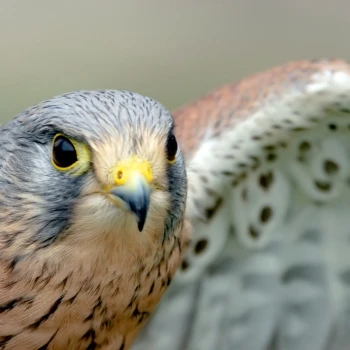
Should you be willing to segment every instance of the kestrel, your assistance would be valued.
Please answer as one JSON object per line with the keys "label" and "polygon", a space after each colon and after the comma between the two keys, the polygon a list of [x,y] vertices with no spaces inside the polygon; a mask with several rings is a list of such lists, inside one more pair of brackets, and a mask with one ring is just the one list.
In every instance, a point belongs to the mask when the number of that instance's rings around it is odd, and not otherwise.
{"label": "kestrel", "polygon": [[30,108],[0,128],[0,349],[11,349],[128,349],[135,336],[152,311],[169,284],[180,262],[180,256],[187,239],[183,230],[187,185],[184,161],[173,131],[173,119],[163,106],[149,98],[123,91],[80,91],[59,96]]}
{"label": "kestrel", "polygon": [[192,238],[187,254],[171,286],[131,349],[154,350],[227,350],[318,350],[322,349],[343,350],[350,348],[350,65],[338,60],[296,61],[250,77],[236,84],[223,86],[195,102],[174,112],[176,134],[185,156],[188,184],[186,216],[192,227]]}

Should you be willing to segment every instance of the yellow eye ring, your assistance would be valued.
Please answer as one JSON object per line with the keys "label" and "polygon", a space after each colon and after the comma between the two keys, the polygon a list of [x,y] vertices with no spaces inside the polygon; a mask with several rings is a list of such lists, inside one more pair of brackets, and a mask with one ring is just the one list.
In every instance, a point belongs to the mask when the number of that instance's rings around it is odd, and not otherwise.
{"label": "yellow eye ring", "polygon": [[86,171],[90,163],[90,153],[86,145],[81,143],[62,134],[59,133],[54,136],[52,143],[51,160],[53,165],[57,170],[66,172],[71,170],[77,168],[77,174],[81,174],[82,172]]}
{"label": "yellow eye ring", "polygon": [[175,163],[176,157],[175,157],[171,160],[168,159],[168,163],[171,164]]}

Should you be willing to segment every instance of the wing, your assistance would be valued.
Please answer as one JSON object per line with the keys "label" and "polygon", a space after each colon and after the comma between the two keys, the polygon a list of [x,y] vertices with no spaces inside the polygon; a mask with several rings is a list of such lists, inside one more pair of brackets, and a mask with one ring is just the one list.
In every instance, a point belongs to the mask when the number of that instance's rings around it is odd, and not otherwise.
{"label": "wing", "polygon": [[294,62],[248,78],[237,84],[224,86],[191,105],[183,107],[174,113],[179,141],[186,154],[189,183],[187,214],[193,228],[193,238],[189,250],[173,283],[132,349],[188,349],[291,350],[348,349],[350,342],[350,65],[335,60]]}

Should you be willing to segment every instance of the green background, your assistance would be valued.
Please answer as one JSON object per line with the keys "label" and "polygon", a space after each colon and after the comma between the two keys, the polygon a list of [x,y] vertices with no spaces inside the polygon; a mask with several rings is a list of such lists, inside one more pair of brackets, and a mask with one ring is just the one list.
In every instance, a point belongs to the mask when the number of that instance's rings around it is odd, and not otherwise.
{"label": "green background", "polygon": [[350,58],[349,29],[349,1],[290,0],[192,1],[126,1],[89,0],[67,1],[31,1],[0,1],[0,122],[6,121],[27,107],[54,95],[78,89],[110,88],[131,90],[153,97],[170,109],[185,103],[222,84],[294,59],[307,58],[338,57],[346,59]]}

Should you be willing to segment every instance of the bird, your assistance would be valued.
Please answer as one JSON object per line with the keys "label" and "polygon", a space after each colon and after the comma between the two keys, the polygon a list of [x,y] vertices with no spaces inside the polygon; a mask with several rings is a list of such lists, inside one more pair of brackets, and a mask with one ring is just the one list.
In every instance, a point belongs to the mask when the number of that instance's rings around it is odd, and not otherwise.
{"label": "bird", "polygon": [[190,243],[171,285],[132,346],[132,350],[210,350],[214,349],[227,350],[346,350],[350,345],[350,64],[340,59],[314,59],[288,62],[224,85],[173,111],[176,136],[184,154],[188,181],[188,190],[185,215],[191,228]]}
{"label": "bird", "polygon": [[106,90],[86,91],[82,90],[63,94],[31,107],[0,127],[0,349],[129,349],[130,345],[169,285],[181,259],[181,254],[188,241],[185,228],[184,213],[187,193],[187,179],[183,156],[174,134],[173,117],[161,104],[150,98],[126,91]]}

